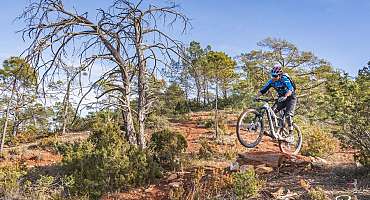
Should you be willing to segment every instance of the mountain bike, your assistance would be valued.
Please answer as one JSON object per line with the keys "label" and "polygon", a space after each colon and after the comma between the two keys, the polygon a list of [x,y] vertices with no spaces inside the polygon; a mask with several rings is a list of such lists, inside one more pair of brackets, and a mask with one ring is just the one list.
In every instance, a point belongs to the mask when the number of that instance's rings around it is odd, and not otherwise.
{"label": "mountain bike", "polygon": [[244,146],[248,148],[252,148],[256,146],[261,142],[263,135],[267,136],[278,142],[280,150],[284,153],[291,154],[297,154],[300,150],[302,146],[302,134],[299,127],[293,123],[293,133],[294,134],[290,135],[285,122],[284,110],[283,110],[276,114],[273,110],[273,108],[276,104],[276,103],[271,107],[268,102],[276,101],[276,99],[263,99],[259,98],[254,101],[260,102],[264,102],[263,106],[256,109],[247,109],[241,113],[238,119],[236,130],[237,136],[240,143]]}

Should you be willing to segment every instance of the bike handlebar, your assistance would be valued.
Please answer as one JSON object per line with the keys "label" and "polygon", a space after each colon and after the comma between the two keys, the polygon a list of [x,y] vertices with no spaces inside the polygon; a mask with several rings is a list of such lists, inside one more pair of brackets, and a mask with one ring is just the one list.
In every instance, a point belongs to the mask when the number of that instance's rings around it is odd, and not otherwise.
{"label": "bike handlebar", "polygon": [[263,98],[256,98],[253,100],[258,101],[269,102],[273,102],[277,100],[278,99],[272,98],[267,98],[269,99]]}

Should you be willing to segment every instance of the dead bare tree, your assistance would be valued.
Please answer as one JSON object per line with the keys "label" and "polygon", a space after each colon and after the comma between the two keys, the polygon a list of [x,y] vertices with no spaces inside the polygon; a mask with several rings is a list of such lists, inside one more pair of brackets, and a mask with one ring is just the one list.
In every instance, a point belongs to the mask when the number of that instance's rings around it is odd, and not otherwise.
{"label": "dead bare tree", "polygon": [[[158,63],[163,64],[165,67],[170,65],[171,60],[174,55],[181,56],[180,51],[183,50],[181,42],[174,39],[159,28],[158,21],[163,21],[163,25],[169,25],[172,27],[179,19],[182,26],[182,31],[184,31],[188,25],[189,21],[187,17],[176,9],[177,7],[175,4],[163,7],[159,7],[151,5],[141,8],[140,5],[142,1],[135,5],[127,1],[117,1],[116,8],[118,8],[122,4],[129,8],[128,11],[127,24],[131,27],[125,35],[131,40],[135,47],[135,50],[132,62],[137,66],[138,70],[137,80],[138,98],[138,104],[137,111],[139,128],[137,138],[139,146],[145,149],[145,122],[147,114],[149,113],[153,104],[155,98],[151,93],[147,83],[149,78],[156,69]],[[147,66],[149,62],[152,66]]]}
{"label": "dead bare tree", "polygon": [[[80,13],[75,10],[67,10],[61,0],[40,0],[31,2],[20,17],[27,23],[27,27],[22,31],[24,39],[28,38],[32,39],[30,46],[26,49],[27,59],[39,71],[43,73],[40,79],[42,86],[54,75],[59,66],[63,66],[70,58],[77,57],[79,61],[79,70],[72,79],[81,79],[81,73],[88,71],[99,78],[90,82],[90,89],[83,93],[80,103],[95,88],[104,88],[103,92],[96,98],[101,98],[106,95],[113,96],[118,101],[113,105],[122,110],[125,138],[132,144],[138,144],[141,148],[145,148],[145,124],[146,116],[150,111],[154,98],[150,93],[150,89],[147,83],[148,77],[159,68],[167,67],[174,56],[180,56],[181,43],[162,30],[180,24],[183,32],[189,24],[189,20],[185,15],[178,11],[178,6],[174,4],[159,7],[145,3],[141,0],[134,2],[127,0],[115,0],[108,9],[97,9],[97,14],[94,19],[89,18],[87,13]],[[133,120],[135,113],[138,120],[139,128],[135,131]],[[137,98],[138,104],[136,110],[131,105],[133,98]],[[104,65],[104,70],[96,70],[98,64]]]}

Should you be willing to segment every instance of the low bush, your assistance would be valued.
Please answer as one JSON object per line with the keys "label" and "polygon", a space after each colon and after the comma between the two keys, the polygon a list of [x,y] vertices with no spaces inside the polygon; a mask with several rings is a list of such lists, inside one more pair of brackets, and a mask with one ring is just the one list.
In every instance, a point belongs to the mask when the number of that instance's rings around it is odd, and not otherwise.
{"label": "low bush", "polygon": [[5,160],[7,160],[9,156],[9,155],[8,151],[2,151],[4,152],[0,152],[0,161]]}
{"label": "low bush", "polygon": [[17,163],[13,165],[4,166],[0,168],[0,196],[5,198],[6,199],[10,199],[16,197],[19,193],[21,187],[20,186],[20,178],[26,174],[25,168]]}
{"label": "low bush", "polygon": [[62,155],[66,154],[67,149],[71,149],[73,144],[69,143],[65,143],[58,141],[56,137],[54,136],[50,136],[42,139],[38,145],[39,148],[46,150],[52,151],[55,153],[61,154]]}
{"label": "low bush", "polygon": [[232,174],[233,180],[233,190],[238,200],[239,199],[245,199],[256,196],[262,187],[263,183],[263,181],[259,180],[255,173],[253,169],[249,169],[244,172],[240,172]]}
{"label": "low bush", "polygon": [[201,146],[198,152],[198,155],[200,159],[209,159],[213,157],[215,153],[215,151],[211,145],[207,140],[201,140],[200,143]]}
{"label": "low bush", "polygon": [[[207,185],[205,186],[204,187],[203,192],[203,196],[207,198],[204,199],[231,199],[229,198],[225,198],[232,196],[233,181],[233,177],[229,174],[225,174],[222,169],[214,169],[212,173],[209,175],[205,181]],[[218,197],[225,197],[223,198],[216,198]]]}
{"label": "low bush", "polygon": [[[227,133],[227,117],[224,111],[219,111],[217,119],[218,124],[218,136],[223,135]],[[216,125],[216,120],[214,116],[214,113],[212,113],[212,115],[210,119],[201,120],[197,120],[197,125],[202,127],[212,129],[212,131],[215,131]]]}
{"label": "low bush", "polygon": [[22,189],[21,194],[24,199],[36,199],[40,200],[49,199],[66,199],[69,197],[63,192],[64,190],[64,186],[63,181],[60,180],[59,181],[60,177],[56,178],[54,176],[44,175],[39,175],[36,177],[27,177],[27,179],[22,182]]}
{"label": "low bush", "polygon": [[186,192],[183,186],[178,186],[180,187],[175,187],[170,189],[168,197],[171,200],[181,200],[183,199]]}
{"label": "low bush", "polygon": [[357,151],[354,155],[354,159],[360,163],[364,166],[370,168],[370,136],[369,132],[370,130],[370,126],[368,122],[369,120],[369,116],[367,116],[367,119],[363,119],[364,117],[359,116],[353,124],[346,126],[348,130],[343,130],[338,133],[337,133],[344,145],[342,146],[353,148],[357,150]]}
{"label": "low bush", "polygon": [[46,149],[51,148],[58,142],[57,139],[58,138],[54,135],[47,137],[41,139],[38,145],[38,147],[39,147],[46,150]]}
{"label": "low bush", "polygon": [[233,179],[229,174],[225,173],[222,168],[212,168],[210,171],[210,168],[205,169],[203,165],[195,168],[191,176],[187,177],[189,180],[184,182],[188,184],[182,184],[177,187],[172,188],[169,193],[169,199],[185,199],[189,197],[192,199],[235,199],[233,195],[232,186]]}
{"label": "low bush", "polygon": [[306,124],[301,124],[301,128],[303,136],[303,147],[301,153],[304,155],[310,156],[321,157],[329,155],[333,153],[336,148],[338,144],[336,138],[332,137],[330,133],[321,127],[317,124]]}
{"label": "low bush", "polygon": [[204,124],[205,128],[213,128],[215,125],[215,121],[211,119],[206,119],[208,120],[205,120]]}
{"label": "low bush", "polygon": [[31,126],[24,131],[19,133],[14,137],[15,136],[10,137],[8,141],[6,143],[11,146],[15,146],[21,143],[27,143],[36,141],[38,135],[37,130],[35,127]]}
{"label": "low bush", "polygon": [[177,169],[180,165],[180,155],[186,150],[187,146],[187,142],[184,136],[178,133],[173,132],[167,129],[161,131],[153,133],[151,140],[149,145],[151,150],[152,150],[156,159],[161,166],[165,169]]}
{"label": "low bush", "polygon": [[315,188],[310,189],[307,194],[308,198],[311,200],[327,200],[329,199],[325,194],[323,190],[319,187],[315,187]]}
{"label": "low bush", "polygon": [[166,117],[152,114],[148,117],[147,122],[146,124],[147,128],[154,130],[154,132],[160,131],[164,129],[168,129],[169,127],[169,122]]}
{"label": "low bush", "polygon": [[63,166],[66,176],[73,177],[73,183],[67,188],[70,193],[75,196],[88,196],[89,198],[96,199],[107,192],[113,192],[148,183],[154,179],[161,176],[160,166],[154,160],[150,151],[142,150],[128,144],[123,140],[119,130],[119,126],[111,123],[102,124],[95,130],[88,140],[79,144],[73,144],[66,152],[63,159]]}
{"label": "low bush", "polygon": [[225,159],[230,160],[234,160],[238,155],[238,150],[234,148],[236,147],[232,146],[230,147],[226,147],[226,149],[224,153],[223,152],[223,157],[224,155]]}
{"label": "low bush", "polygon": [[177,115],[173,115],[171,118],[172,121],[179,122],[186,122],[190,120],[190,115],[188,114],[179,114]]}
{"label": "low bush", "polygon": [[369,168],[370,168],[370,152],[367,150],[361,150],[354,155],[354,159],[359,162],[363,165]]}

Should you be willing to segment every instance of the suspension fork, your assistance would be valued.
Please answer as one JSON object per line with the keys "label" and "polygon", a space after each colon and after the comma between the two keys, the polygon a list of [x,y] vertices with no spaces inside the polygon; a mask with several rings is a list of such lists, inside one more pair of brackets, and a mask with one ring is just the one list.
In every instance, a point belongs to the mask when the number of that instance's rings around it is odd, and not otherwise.
{"label": "suspension fork", "polygon": [[[262,116],[265,112],[267,113],[267,117],[270,129],[270,131],[271,135],[275,138],[278,138],[278,136],[276,132],[275,131],[275,127],[278,127],[277,122],[277,118],[275,114],[271,108],[269,107],[262,107],[261,110]],[[274,119],[276,126],[274,126],[274,123],[272,117],[274,117]]]}

